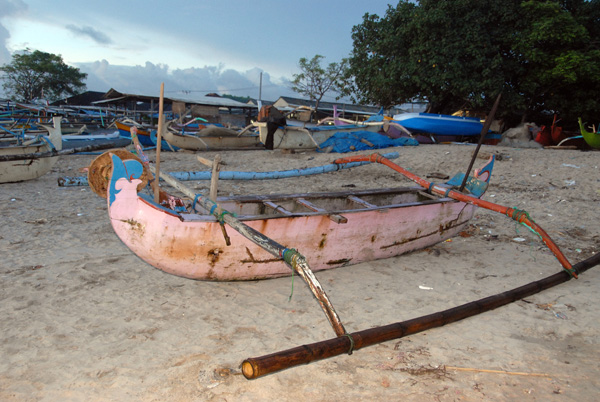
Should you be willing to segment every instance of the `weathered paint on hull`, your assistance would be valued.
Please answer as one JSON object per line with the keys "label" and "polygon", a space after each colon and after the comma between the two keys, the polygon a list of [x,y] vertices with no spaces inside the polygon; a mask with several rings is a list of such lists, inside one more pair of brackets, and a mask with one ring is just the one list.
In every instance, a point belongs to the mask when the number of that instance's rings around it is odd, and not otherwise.
{"label": "weathered paint on hull", "polygon": [[[343,214],[349,221],[344,224],[339,224],[322,215],[314,215],[298,217],[281,217],[257,220],[241,220],[246,224],[286,247],[295,248],[304,255],[314,271],[344,266],[372,260],[392,257],[433,245],[458,234],[472,217],[475,207],[448,199],[442,202],[427,204],[414,204],[396,208],[357,211]],[[134,253],[153,266],[171,274],[194,279],[221,281],[262,279],[290,275],[292,271],[284,263],[233,230],[228,230],[232,246],[226,246],[220,226],[212,217],[206,217],[207,221],[182,221],[178,215],[169,213],[155,204],[139,197],[136,192],[137,180],[118,179],[116,199],[109,207],[110,221],[117,235]]]}
{"label": "weathered paint on hull", "polygon": [[59,159],[57,155],[56,157],[37,158],[25,160],[9,161],[4,161],[0,162],[0,183],[18,182],[23,181],[32,180],[42,176],[49,172]]}

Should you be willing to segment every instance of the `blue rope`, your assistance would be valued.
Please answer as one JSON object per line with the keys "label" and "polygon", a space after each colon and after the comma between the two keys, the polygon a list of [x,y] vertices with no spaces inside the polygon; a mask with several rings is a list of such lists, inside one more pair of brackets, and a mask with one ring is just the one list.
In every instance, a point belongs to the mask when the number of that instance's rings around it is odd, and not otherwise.
{"label": "blue rope", "polygon": [[194,209],[196,204],[198,201],[198,199],[203,195],[199,194],[196,194],[192,205],[192,209]]}
{"label": "blue rope", "polygon": [[56,151],[54,144],[49,140],[50,139],[44,136],[41,136],[41,139],[42,141],[47,143],[53,152]]}

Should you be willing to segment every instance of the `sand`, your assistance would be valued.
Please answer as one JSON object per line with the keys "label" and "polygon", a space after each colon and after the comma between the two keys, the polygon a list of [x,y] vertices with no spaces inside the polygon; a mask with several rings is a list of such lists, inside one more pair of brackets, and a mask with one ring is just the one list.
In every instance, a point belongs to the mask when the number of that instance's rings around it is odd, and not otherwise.
{"label": "sand", "polygon": [[[600,392],[600,308],[600,268],[591,269],[576,279],[492,311],[442,327],[249,381],[241,375],[240,363],[246,359],[334,337],[333,331],[307,287],[299,279],[283,278],[260,281],[219,283],[195,281],[166,274],[140,260],[114,234],[107,216],[106,200],[95,195],[89,187],[58,187],[58,177],[79,176],[94,158],[91,154],[63,156],[52,172],[34,181],[0,185],[1,232],[0,293],[0,401],[287,401],[392,400],[427,401],[551,400],[572,401],[594,400]],[[479,209],[464,236],[412,254],[316,273],[349,333],[421,316],[515,288],[561,271],[561,266],[532,232],[499,214]],[[485,200],[526,210],[548,232],[573,264],[600,252],[600,152],[482,146],[481,157],[493,153],[499,156]],[[371,165],[321,175],[268,181],[220,181],[218,194],[278,193],[384,187],[411,184],[383,165]],[[465,171],[475,146],[444,144],[381,150],[400,153],[395,162],[420,175]],[[222,151],[225,170],[267,171],[321,166],[342,155],[311,152],[289,154],[278,151]],[[207,170],[192,153],[162,153],[162,171]],[[209,181],[185,183],[199,191],[208,192]],[[200,154],[212,160],[216,152]]]}

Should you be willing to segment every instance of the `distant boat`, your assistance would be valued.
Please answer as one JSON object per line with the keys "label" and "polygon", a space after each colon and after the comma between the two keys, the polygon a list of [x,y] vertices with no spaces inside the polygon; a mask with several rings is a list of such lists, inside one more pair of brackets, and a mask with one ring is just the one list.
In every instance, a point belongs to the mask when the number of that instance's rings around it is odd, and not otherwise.
{"label": "distant boat", "polygon": [[62,148],[67,149],[84,147],[90,145],[100,145],[102,144],[111,145],[116,148],[125,147],[131,144],[131,139],[121,136],[119,131],[115,131],[111,133],[84,134],[78,135],[62,135]]}
{"label": "distant boat", "polygon": [[585,141],[590,147],[600,149],[600,132],[588,131],[586,129],[584,123],[583,123],[581,118],[579,118],[578,121],[580,127],[580,131]]}
{"label": "distant boat", "polygon": [[[55,127],[45,126],[49,133],[49,137],[40,136],[25,142],[21,145],[9,144],[5,146],[0,146],[0,155],[19,159],[11,160],[0,161],[0,183],[18,182],[35,179],[44,175],[49,172],[58,160],[59,156],[51,156],[52,151],[62,151],[62,143],[60,125],[61,117],[53,117]],[[36,156],[36,155],[50,154],[47,156]]]}
{"label": "distant boat", "polygon": [[259,129],[260,141],[264,144],[267,149],[316,149],[324,142],[336,133],[341,132],[368,131],[373,132],[377,132],[381,130],[383,126],[383,122],[366,122],[360,123],[336,125],[323,125],[314,127],[304,127],[288,125],[277,126],[274,130],[269,122],[254,122],[253,125]]}
{"label": "distant boat", "polygon": [[212,125],[198,130],[194,132],[196,134],[183,134],[166,129],[163,135],[163,139],[167,141],[173,147],[196,151],[207,150],[235,150],[258,149],[263,149],[264,147],[261,142],[258,135],[251,133],[246,134],[242,133],[222,127]]}
{"label": "distant boat", "polygon": [[399,124],[413,133],[419,133],[430,134],[438,136],[478,136],[484,127],[479,118],[426,113],[404,113],[393,116],[393,121]]}
{"label": "distant boat", "polygon": [[[155,133],[152,133],[152,128],[143,126],[131,120],[127,119],[122,121],[116,120],[115,124],[120,133],[121,136],[126,138],[131,139],[131,127],[136,126],[137,128],[137,136],[140,143],[144,147],[148,147],[153,148],[157,146],[156,142]],[[170,144],[163,139],[161,142],[161,150],[171,150],[172,148]]]}

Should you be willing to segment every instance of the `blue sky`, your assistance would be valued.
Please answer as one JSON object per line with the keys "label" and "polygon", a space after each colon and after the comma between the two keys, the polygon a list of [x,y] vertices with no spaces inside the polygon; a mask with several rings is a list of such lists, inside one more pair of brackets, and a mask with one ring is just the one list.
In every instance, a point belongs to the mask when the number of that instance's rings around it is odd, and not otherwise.
{"label": "blue sky", "polygon": [[165,94],[186,90],[203,95],[208,91],[258,97],[261,71],[263,75],[262,99],[275,101],[280,95],[298,96],[289,89],[288,81],[299,72],[298,61],[301,57],[311,58],[318,53],[325,56],[323,64],[338,62],[352,51],[351,29],[361,23],[365,12],[383,17],[389,5],[397,2],[386,0],[352,1],[336,0],[306,0],[298,2],[282,0],[218,0],[208,1],[105,0],[101,2],[62,0],[0,0],[0,65],[10,63],[12,53],[27,48],[61,55],[66,63],[79,68],[89,75],[86,83],[89,90],[106,91],[111,88],[124,92],[158,93],[161,81],[165,83]]}

